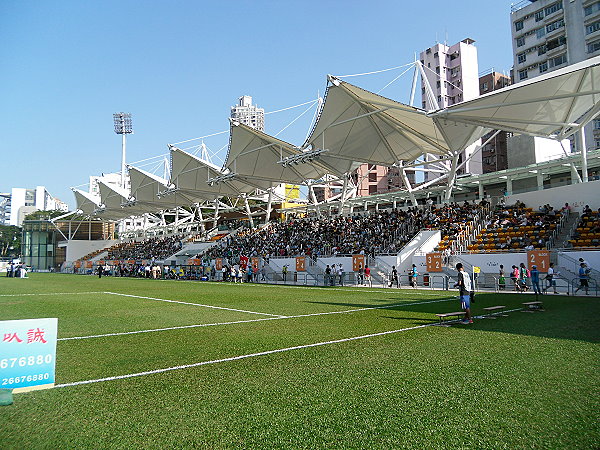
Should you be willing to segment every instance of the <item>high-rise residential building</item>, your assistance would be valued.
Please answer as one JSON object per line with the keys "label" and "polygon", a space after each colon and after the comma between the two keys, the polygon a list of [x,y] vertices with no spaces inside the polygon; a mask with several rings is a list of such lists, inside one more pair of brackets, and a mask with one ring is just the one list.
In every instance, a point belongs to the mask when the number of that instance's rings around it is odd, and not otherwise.
{"label": "high-rise residential building", "polygon": [[[514,60],[514,77],[516,83],[533,78],[539,75],[600,55],[600,1],[594,0],[526,0],[512,5],[511,11],[512,36]],[[585,128],[586,149],[600,148],[600,122],[595,121]],[[579,152],[581,145],[579,135],[573,144]]]}
{"label": "high-rise residential building", "polygon": [[[89,193],[93,195],[100,196],[99,181],[101,181],[110,185],[114,185],[121,186],[121,177],[120,173],[110,173],[106,174],[103,174],[99,176],[89,176]],[[126,190],[130,192],[131,184],[130,179],[127,173],[126,175],[125,183],[126,185]]]}
{"label": "high-rise residential building", "polygon": [[[454,104],[473,99],[479,96],[479,84],[477,50],[473,39],[467,38],[450,46],[439,43],[427,49],[420,53],[420,60],[425,76],[421,78],[422,108],[428,111],[446,107]],[[465,149],[460,155],[459,162],[468,161],[457,172],[457,174],[472,173],[482,173],[481,152],[475,152],[481,141],[477,141]],[[439,172],[426,165],[424,173],[424,181],[432,180],[439,176]],[[431,155],[425,155],[425,160],[431,160]],[[431,87],[431,94],[428,88]]]}
{"label": "high-rise residential building", "polygon": [[243,124],[247,125],[260,131],[264,132],[264,118],[265,114],[264,109],[252,104],[252,97],[245,95],[238,99],[238,105],[231,107],[231,119]]}
{"label": "high-rise residential building", "polygon": [[38,186],[34,189],[18,188],[12,188],[11,193],[6,193],[0,194],[0,223],[6,225],[12,225],[21,226],[25,216],[39,210],[46,211],[68,211],[68,205],[50,195],[44,186]]}
{"label": "high-rise residential building", "polygon": [[[457,103],[479,97],[478,80],[478,71],[477,48],[473,45],[475,41],[467,38],[451,46],[439,43],[420,53],[420,61],[423,67],[429,86],[431,86],[434,98],[437,102],[437,107],[442,108]],[[421,79],[422,108],[428,110],[435,110],[436,106],[427,93],[425,80]]]}
{"label": "high-rise residential building", "polygon": [[[487,173],[506,169],[508,168],[507,151],[507,138],[512,134],[505,131],[501,131],[494,136],[496,129],[481,138],[482,143],[486,143],[482,147],[482,167],[483,173]],[[511,78],[492,69],[481,73],[479,79],[479,90],[481,96],[512,84]]]}
{"label": "high-rise residential building", "polygon": [[[365,196],[385,193],[398,190],[404,186],[399,167],[392,167],[370,164],[361,164],[352,174],[353,181],[357,187],[357,196]],[[406,173],[410,183],[415,184],[414,171],[406,170]]]}

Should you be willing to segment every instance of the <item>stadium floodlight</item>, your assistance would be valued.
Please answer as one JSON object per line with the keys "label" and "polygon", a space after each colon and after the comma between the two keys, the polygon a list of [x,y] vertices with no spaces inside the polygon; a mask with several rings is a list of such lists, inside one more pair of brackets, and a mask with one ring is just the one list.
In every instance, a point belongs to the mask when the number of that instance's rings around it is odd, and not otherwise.
{"label": "stadium floodlight", "polygon": [[121,187],[125,189],[126,187],[126,180],[125,176],[126,170],[126,134],[133,134],[132,123],[132,115],[129,113],[120,112],[113,114],[114,124],[115,133],[122,135],[122,154],[121,177]]}
{"label": "stadium floodlight", "polygon": [[224,182],[233,179],[238,176],[238,174],[233,172],[227,174],[208,179],[207,182],[210,186],[213,186],[222,182]]}
{"label": "stadium floodlight", "polygon": [[282,165],[284,167],[301,164],[313,162],[314,160],[319,158],[321,154],[328,151],[328,149],[314,149],[297,154],[289,156],[277,162],[277,163]]}
{"label": "stadium floodlight", "polygon": [[171,187],[157,193],[157,197],[160,198],[170,195],[179,191],[179,189],[175,187]]}

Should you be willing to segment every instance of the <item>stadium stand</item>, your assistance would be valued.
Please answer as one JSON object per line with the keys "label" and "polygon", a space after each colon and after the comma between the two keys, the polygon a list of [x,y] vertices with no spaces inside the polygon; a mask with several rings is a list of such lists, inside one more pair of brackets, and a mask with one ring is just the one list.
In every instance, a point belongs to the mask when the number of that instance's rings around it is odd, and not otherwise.
{"label": "stadium stand", "polygon": [[108,259],[115,260],[138,260],[142,259],[155,260],[160,260],[175,253],[183,247],[181,241],[183,237],[179,235],[168,237],[163,237],[151,238],[144,241],[120,243],[108,249]]}
{"label": "stadium stand", "polygon": [[480,204],[465,202],[461,205],[455,202],[436,208],[432,208],[426,216],[424,228],[429,229],[440,229],[442,238],[435,251],[456,251],[459,245],[468,241],[478,222],[482,220],[489,210],[489,203],[485,201],[478,203]]}
{"label": "stadium stand", "polygon": [[474,242],[467,247],[469,251],[487,252],[512,251],[519,249],[528,250],[548,248],[554,233],[558,230],[563,215],[547,204],[538,211],[526,207],[521,201],[512,206],[498,206],[491,217],[487,220],[486,225],[476,237]]}
{"label": "stadium stand", "polygon": [[406,211],[396,210],[358,214],[346,217],[341,216],[322,219],[314,217],[289,220],[285,222],[271,224],[266,227],[242,231],[233,236],[226,238],[207,252],[209,257],[270,256],[286,256],[311,255],[322,256],[363,253],[372,255],[376,254],[394,253],[400,250],[426,223],[417,208],[411,208]]}
{"label": "stadium stand", "polygon": [[465,240],[484,217],[490,206],[486,201],[479,204],[465,202],[461,204],[453,203],[439,207],[411,208],[404,210],[375,211],[345,217],[341,216],[322,219],[315,217],[296,219],[270,225],[261,229],[245,230],[234,236],[228,237],[208,251],[206,255],[211,258],[223,257],[227,258],[243,256],[323,256],[361,254],[371,255],[397,253],[405,245],[421,230],[441,230],[442,239],[437,250],[444,250],[456,243]]}
{"label": "stadium stand", "polygon": [[568,242],[575,248],[596,247],[600,247],[600,207],[597,211],[593,211],[587,204],[583,212],[576,229],[573,233],[571,238]]}

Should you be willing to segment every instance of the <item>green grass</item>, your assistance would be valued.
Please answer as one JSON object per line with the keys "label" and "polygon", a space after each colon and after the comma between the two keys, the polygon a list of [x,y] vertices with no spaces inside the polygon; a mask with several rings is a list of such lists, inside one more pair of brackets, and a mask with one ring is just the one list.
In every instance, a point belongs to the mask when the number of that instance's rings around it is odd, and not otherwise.
{"label": "green grass", "polygon": [[[598,298],[545,296],[546,311],[532,314],[515,312],[496,320],[476,320],[473,325],[432,326],[362,339],[288,351],[131,378],[18,394],[13,405],[0,408],[0,448],[157,447],[413,448],[464,447],[507,448],[591,448],[600,446],[599,356],[600,302]],[[346,313],[276,319],[59,342],[57,350],[57,384],[123,375],[436,323],[435,313],[457,310],[456,292],[399,290],[305,288],[102,278],[53,274],[32,274],[28,280],[0,278],[0,294],[17,296],[0,296],[0,320],[58,316],[59,338],[192,325],[266,319],[270,316],[105,294],[76,294],[83,292],[111,292],[188,302],[286,316],[332,312],[360,308],[397,306]],[[472,310],[481,315],[483,307],[501,304],[516,308],[533,297],[509,294],[480,294]],[[66,293],[62,295],[24,295],[20,294]]]}

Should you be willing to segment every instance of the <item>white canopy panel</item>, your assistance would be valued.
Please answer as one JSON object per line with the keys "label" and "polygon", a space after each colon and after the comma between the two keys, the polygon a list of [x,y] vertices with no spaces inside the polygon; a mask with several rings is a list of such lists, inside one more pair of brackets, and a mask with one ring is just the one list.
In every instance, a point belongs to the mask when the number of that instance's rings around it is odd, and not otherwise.
{"label": "white canopy panel", "polygon": [[92,215],[96,209],[100,208],[101,201],[100,197],[78,189],[72,188],[75,197],[78,210],[82,211],[83,214],[88,215]]}
{"label": "white canopy panel", "polygon": [[[131,191],[135,206],[145,206],[153,208],[157,211],[162,210],[173,209],[182,206],[190,206],[194,200],[177,191],[164,195],[170,188],[168,181],[158,176],[132,166],[128,166],[128,171],[131,183]],[[163,194],[159,198],[159,193]]]}
{"label": "white canopy panel", "polygon": [[490,93],[475,99],[451,106],[443,110],[429,114],[439,123],[445,123],[448,129],[452,129],[451,125],[463,126],[475,124],[492,129],[500,129],[517,133],[546,137],[555,136],[561,139],[574,133],[600,112],[600,56],[598,56],[534,78]]}
{"label": "white canopy panel", "polygon": [[293,145],[245,125],[232,121],[231,124],[229,148],[225,166],[230,171],[239,175],[235,179],[241,179],[248,183],[264,189],[285,182],[295,184],[301,184],[309,180],[321,179],[326,174],[333,173],[340,175],[335,168],[329,168],[321,165],[319,160],[314,162],[285,166],[279,163],[284,158],[302,155],[301,151]]}
{"label": "white canopy panel", "polygon": [[323,148],[328,149],[327,155],[346,160],[386,165],[391,165],[401,161],[413,161],[425,153],[448,157],[453,151],[461,150],[485,133],[476,125],[460,127],[460,133],[453,134],[449,143],[439,125],[423,110],[391,100],[329,76],[330,84],[327,89],[326,98],[318,119],[304,147]]}
{"label": "white canopy panel", "polygon": [[218,167],[175,147],[171,147],[171,183],[178,192],[195,201],[212,200],[225,196],[238,196],[242,193],[249,193],[256,189],[255,187],[234,179],[225,180],[212,185],[208,184],[209,179],[225,175]]}
{"label": "white canopy panel", "polygon": [[103,210],[96,215],[111,219],[120,219],[132,216],[138,216],[150,212],[154,212],[154,209],[150,208],[145,209],[135,206],[125,208],[121,205],[128,202],[128,192],[119,186],[99,181],[98,183]]}

